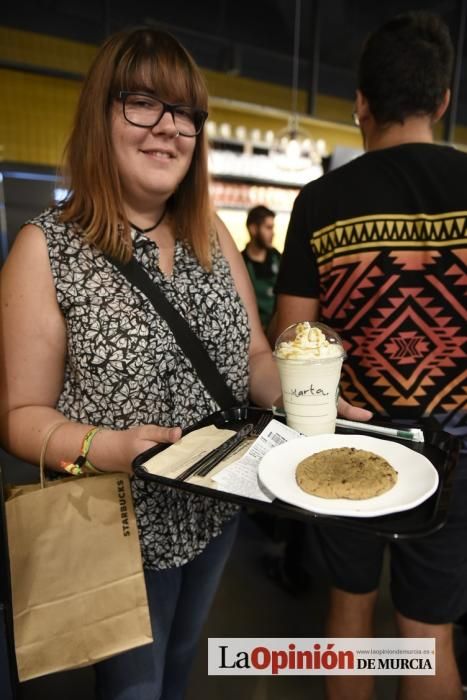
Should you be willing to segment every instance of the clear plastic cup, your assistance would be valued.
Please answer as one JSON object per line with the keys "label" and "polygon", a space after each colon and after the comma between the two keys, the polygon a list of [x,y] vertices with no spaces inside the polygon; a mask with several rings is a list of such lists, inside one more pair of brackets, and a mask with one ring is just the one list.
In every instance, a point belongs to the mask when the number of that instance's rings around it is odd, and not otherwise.
{"label": "clear plastic cup", "polygon": [[294,324],[286,329],[278,338],[275,347],[274,355],[279,370],[287,425],[306,435],[311,435],[335,432],[340,376],[345,353],[341,339],[335,331],[322,323],[305,321]]}

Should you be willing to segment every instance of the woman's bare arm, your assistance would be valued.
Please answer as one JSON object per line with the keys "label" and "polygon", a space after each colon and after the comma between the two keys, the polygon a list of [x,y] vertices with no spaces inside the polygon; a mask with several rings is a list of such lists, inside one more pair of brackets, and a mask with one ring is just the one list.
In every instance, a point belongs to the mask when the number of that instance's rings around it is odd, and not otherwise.
{"label": "woman's bare arm", "polygon": [[229,263],[232,275],[238,292],[247,311],[251,333],[249,354],[250,370],[250,395],[253,402],[258,405],[269,407],[278,401],[281,394],[280,382],[277,368],[275,364],[269,344],[262,328],[257,308],[255,293],[243,260],[229,232],[221,220],[217,218],[217,230],[222,251]]}
{"label": "woman's bare arm", "polygon": [[[47,466],[58,469],[61,461],[73,462],[79,453],[82,440],[90,426],[69,421],[55,408],[63,383],[66,348],[66,333],[65,322],[57,302],[44,235],[38,227],[28,224],[19,233],[0,275],[1,322],[0,327],[0,440],[7,451],[29,462],[38,463],[42,443],[45,435],[52,425],[63,420],[63,425],[52,435],[47,452]],[[97,435],[91,447],[90,458],[101,469],[129,471],[132,459],[138,454],[158,442],[172,442],[180,436],[180,430],[148,425],[124,431],[105,430]]]}

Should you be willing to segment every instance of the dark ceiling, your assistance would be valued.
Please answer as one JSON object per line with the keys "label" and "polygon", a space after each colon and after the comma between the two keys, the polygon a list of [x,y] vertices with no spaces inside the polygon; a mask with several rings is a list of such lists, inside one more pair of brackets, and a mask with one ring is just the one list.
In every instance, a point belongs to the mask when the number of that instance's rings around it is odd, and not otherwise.
{"label": "dark ceiling", "polygon": [[[219,70],[286,85],[292,83],[292,60],[294,45],[294,0],[174,0],[167,2],[129,0],[19,0],[15,2],[8,0],[3,6],[0,19],[2,25],[68,38],[88,43],[98,43],[108,34],[126,26],[151,22],[164,25],[177,35],[203,67]],[[303,88],[309,87],[314,73],[319,92],[352,99],[355,86],[354,71],[360,47],[367,33],[388,17],[409,9],[425,9],[437,12],[449,25],[454,42],[458,41],[461,0],[320,0],[301,0],[299,84]],[[467,49],[464,45],[459,97],[458,122],[467,123]],[[318,15],[318,33],[313,35],[313,16]],[[313,59],[318,67],[317,73],[312,71]]]}

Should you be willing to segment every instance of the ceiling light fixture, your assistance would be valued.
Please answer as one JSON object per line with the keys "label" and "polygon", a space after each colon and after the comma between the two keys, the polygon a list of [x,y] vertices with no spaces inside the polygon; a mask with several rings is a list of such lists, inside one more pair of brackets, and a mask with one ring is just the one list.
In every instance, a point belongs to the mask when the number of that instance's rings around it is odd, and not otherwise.
{"label": "ceiling light fixture", "polygon": [[293,41],[292,84],[291,115],[287,127],[277,132],[274,145],[271,151],[271,155],[278,167],[284,170],[298,171],[309,169],[321,163],[321,155],[314,142],[306,131],[299,126],[298,105],[299,52],[300,42],[301,0],[295,0],[294,34]]}

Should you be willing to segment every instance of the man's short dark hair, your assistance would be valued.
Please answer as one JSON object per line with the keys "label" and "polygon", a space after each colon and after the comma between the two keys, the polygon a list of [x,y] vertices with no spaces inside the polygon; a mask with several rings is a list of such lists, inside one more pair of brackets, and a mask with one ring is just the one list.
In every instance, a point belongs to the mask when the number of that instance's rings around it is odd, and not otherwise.
{"label": "man's short dark hair", "polygon": [[252,225],[261,225],[265,219],[271,217],[275,217],[275,212],[266,207],[262,205],[254,207],[248,212],[246,223],[247,229]]}
{"label": "man's short dark hair", "polygon": [[448,28],[438,15],[421,11],[401,14],[390,20],[370,35],[365,44],[360,59],[358,73],[358,88],[368,101],[372,115],[378,124],[401,123],[409,116],[433,114],[439,106],[450,84],[453,61],[453,47]]}

